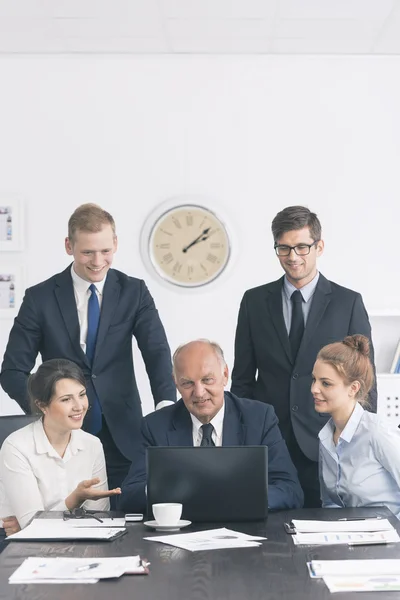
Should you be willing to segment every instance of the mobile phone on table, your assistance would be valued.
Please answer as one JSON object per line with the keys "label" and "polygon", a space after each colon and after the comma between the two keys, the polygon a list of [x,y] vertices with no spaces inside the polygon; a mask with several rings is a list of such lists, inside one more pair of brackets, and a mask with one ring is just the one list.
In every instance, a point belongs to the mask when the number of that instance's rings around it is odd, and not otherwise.
{"label": "mobile phone on table", "polygon": [[143,514],[139,513],[128,513],[126,514],[125,515],[125,521],[127,522],[131,522],[142,521],[143,519]]}

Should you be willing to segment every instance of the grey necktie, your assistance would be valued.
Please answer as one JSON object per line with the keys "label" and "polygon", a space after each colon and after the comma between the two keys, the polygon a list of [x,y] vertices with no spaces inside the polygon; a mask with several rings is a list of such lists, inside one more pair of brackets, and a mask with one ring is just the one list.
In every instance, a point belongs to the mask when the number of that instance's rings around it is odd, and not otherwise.
{"label": "grey necktie", "polygon": [[206,447],[215,446],[215,444],[213,440],[212,439],[212,433],[214,429],[212,424],[208,423],[209,424],[203,424],[201,427],[203,435],[202,440],[200,446],[202,447]]}

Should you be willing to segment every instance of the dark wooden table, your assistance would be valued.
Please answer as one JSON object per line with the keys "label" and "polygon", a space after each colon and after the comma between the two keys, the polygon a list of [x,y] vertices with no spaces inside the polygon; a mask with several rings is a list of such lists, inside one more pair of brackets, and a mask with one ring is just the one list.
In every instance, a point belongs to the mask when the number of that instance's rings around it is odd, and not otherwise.
{"label": "dark wooden table", "polygon": [[[318,559],[400,558],[400,544],[390,544],[386,546],[361,546],[350,548],[344,545],[328,546],[294,546],[290,536],[284,532],[283,523],[293,518],[333,520],[339,516],[339,511],[332,509],[303,510],[271,513],[266,523],[202,524],[181,531],[189,531],[225,526],[254,535],[262,535],[268,538],[261,546],[256,548],[190,552],[172,546],[146,541],[144,537],[163,534],[148,529],[141,523],[127,524],[128,534],[113,542],[78,542],[74,543],[10,542],[0,556],[0,599],[59,600],[243,600],[283,600],[287,599],[306,600],[324,600],[332,597],[322,580],[310,580],[305,562]],[[117,580],[102,581],[97,584],[35,585],[8,585],[8,578],[27,556],[97,557],[133,555],[137,553],[151,561],[150,574],[146,576],[124,576]],[[373,600],[400,599],[400,592],[383,592],[378,595],[374,593],[338,594],[338,600]],[[399,522],[386,508],[373,509],[340,509],[340,516],[361,516],[375,513],[389,518],[399,532]]]}

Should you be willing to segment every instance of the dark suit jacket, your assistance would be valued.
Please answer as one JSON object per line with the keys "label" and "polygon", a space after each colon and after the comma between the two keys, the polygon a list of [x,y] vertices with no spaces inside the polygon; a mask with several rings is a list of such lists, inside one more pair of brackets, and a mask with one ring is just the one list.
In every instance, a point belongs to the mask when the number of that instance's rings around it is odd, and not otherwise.
{"label": "dark suit jacket", "polygon": [[118,270],[110,269],[104,286],[100,320],[94,360],[92,368],[80,345],[80,330],[71,274],[69,268],[45,281],[26,290],[24,299],[12,329],[4,357],[0,379],[2,387],[28,413],[29,405],[27,394],[27,379],[40,352],[43,361],[54,358],[65,358],[77,363],[83,370],[86,378],[89,401],[97,393],[107,425],[118,448],[129,459],[133,460],[140,438],[141,404],[134,373],[132,350],[132,334],[136,339],[146,366],[155,403],[164,400],[176,400],[176,390],[173,382],[170,351],[163,326],[151,296],[144,282],[128,276]]}
{"label": "dark suit jacket", "polygon": [[[329,417],[316,413],[311,392],[311,374],[318,351],[324,346],[352,334],[362,334],[371,339],[371,329],[367,313],[360,294],[329,281],[320,273],[303,337],[296,360],[292,360],[289,339],[283,316],[282,303],[282,293],[283,279],[246,291],[240,306],[235,343],[235,355],[231,391],[237,395],[259,400],[273,405],[278,417],[283,436],[287,441],[292,427],[300,448],[309,459],[318,461],[318,434]],[[376,385],[370,394],[371,409],[376,413]],[[373,349],[371,344],[371,358],[373,363]]]}
{"label": "dark suit jacket", "polygon": [[[298,480],[296,470],[291,460],[278,426],[278,420],[272,406],[245,399],[238,398],[229,392],[225,392],[225,409],[222,440],[223,446],[242,445],[268,445],[268,497],[269,507],[273,509],[296,508],[303,506],[303,493]],[[150,414],[142,419],[142,448],[141,459],[132,465],[128,475],[122,485],[122,495],[117,497],[117,507],[126,512],[145,512],[146,506],[145,485],[147,477],[146,470],[146,447],[151,446],[193,446],[192,419],[181,398],[177,403]]]}

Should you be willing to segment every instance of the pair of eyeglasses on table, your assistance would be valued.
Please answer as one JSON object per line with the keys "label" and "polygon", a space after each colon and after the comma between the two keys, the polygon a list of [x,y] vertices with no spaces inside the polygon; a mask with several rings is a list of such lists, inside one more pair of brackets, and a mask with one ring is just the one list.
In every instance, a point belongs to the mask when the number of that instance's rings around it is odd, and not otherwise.
{"label": "pair of eyeglasses on table", "polygon": [[97,515],[95,511],[89,511],[84,508],[80,507],[81,508],[77,508],[70,510],[65,510],[63,513],[63,520],[65,521],[71,519],[82,519],[89,518],[94,519],[103,524],[103,520]]}

